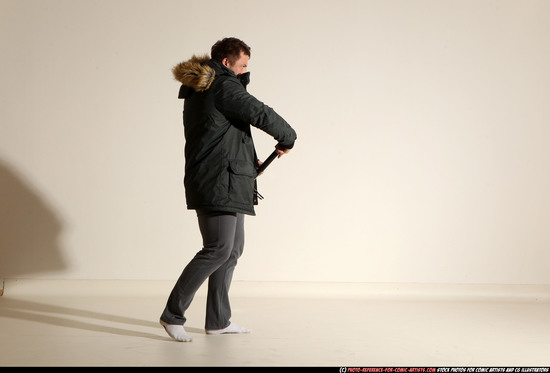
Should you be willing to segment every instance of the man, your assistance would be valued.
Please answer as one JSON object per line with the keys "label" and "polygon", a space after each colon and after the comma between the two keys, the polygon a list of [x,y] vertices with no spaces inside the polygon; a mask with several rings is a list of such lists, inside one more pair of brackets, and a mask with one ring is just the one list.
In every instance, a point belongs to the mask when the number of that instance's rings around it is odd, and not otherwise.
{"label": "man", "polygon": [[262,130],[277,140],[276,150],[280,157],[290,151],[296,139],[296,134],[289,124],[272,109],[245,91],[249,81],[248,64],[251,49],[242,41],[235,38],[225,38],[212,45],[211,56],[193,57],[188,61],[179,64],[173,68],[174,77],[182,83],[178,97],[184,99],[185,169],[184,184],[188,209],[196,210],[204,246],[187,265],[173,288],[161,317],[160,322],[171,337],[178,341],[192,341],[183,326],[186,320],[184,314],[199,287],[208,279],[208,289],[205,328],[207,334],[248,333],[248,329],[230,322],[231,312],[228,294],[233,272],[244,246],[244,215],[255,215],[254,206],[259,195],[256,190],[257,167],[262,163],[257,159],[251,135],[250,124]]}

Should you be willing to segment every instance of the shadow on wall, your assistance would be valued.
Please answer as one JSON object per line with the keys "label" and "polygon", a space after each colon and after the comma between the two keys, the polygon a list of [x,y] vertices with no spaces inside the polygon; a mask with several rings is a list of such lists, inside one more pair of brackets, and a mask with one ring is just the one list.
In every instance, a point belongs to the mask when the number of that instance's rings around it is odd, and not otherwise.
{"label": "shadow on wall", "polygon": [[[17,172],[10,168],[7,164],[0,160],[0,281],[4,278],[15,278],[34,273],[48,272],[61,270],[66,267],[61,255],[58,241],[62,226],[60,220],[52,210]],[[0,283],[0,292],[2,287]]]}

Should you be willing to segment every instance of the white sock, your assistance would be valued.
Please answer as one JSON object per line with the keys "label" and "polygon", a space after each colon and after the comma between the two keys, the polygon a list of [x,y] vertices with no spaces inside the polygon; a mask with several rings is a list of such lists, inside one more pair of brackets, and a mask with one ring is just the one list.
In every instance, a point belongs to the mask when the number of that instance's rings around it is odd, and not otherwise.
{"label": "white sock", "polygon": [[252,332],[248,329],[232,323],[229,323],[231,324],[227,327],[223,329],[211,330],[206,330],[206,334],[219,334],[240,333],[248,333]]}
{"label": "white sock", "polygon": [[178,341],[183,342],[191,342],[192,338],[187,334],[183,326],[184,325],[174,325],[168,324],[160,320],[160,324],[164,327],[169,336]]}

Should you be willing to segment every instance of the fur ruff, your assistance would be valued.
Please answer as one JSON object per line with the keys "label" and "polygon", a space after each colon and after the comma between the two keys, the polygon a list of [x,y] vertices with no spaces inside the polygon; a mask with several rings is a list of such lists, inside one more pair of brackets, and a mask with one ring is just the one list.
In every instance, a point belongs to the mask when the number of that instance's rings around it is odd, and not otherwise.
{"label": "fur ruff", "polygon": [[208,89],[214,80],[215,76],[215,70],[206,64],[210,59],[209,55],[197,56],[193,55],[188,61],[182,62],[175,66],[172,70],[175,79],[183,84],[192,88],[198,92],[204,91]]}

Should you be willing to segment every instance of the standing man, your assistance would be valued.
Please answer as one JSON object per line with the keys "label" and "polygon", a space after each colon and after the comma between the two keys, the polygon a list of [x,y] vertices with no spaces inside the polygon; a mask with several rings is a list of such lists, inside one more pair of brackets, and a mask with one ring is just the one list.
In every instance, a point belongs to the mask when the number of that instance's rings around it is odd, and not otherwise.
{"label": "standing man", "polygon": [[251,52],[248,45],[236,38],[226,38],[215,43],[211,50],[211,58],[193,56],[190,60],[176,65],[173,70],[174,77],[182,83],[178,98],[184,99],[185,169],[184,184],[188,209],[196,210],[199,228],[203,239],[203,247],[186,266],[171,292],[159,321],[171,337],[179,341],[192,341],[183,326],[186,320],[184,314],[199,287],[208,279],[208,287],[205,328],[207,334],[248,333],[248,329],[230,322],[231,310],[228,295],[234,269],[244,248],[244,215],[255,215],[254,207],[258,196],[256,189],[257,168],[261,162],[257,159],[251,134],[250,124],[272,136],[278,142],[276,149],[280,157],[290,151],[296,139],[296,134],[289,124],[272,109],[248,93],[246,87],[249,81],[248,64]]}

